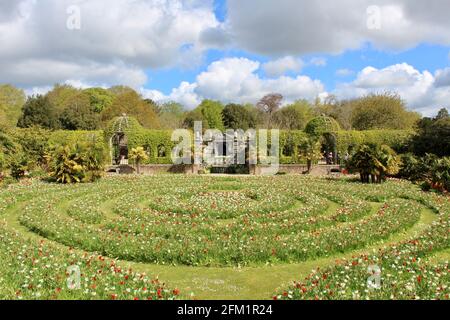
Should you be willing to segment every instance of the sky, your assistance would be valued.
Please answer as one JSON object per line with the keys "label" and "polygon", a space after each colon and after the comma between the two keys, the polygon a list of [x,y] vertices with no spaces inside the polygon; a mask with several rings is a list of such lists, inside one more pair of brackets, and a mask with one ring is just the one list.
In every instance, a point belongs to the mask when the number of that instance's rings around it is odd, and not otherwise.
{"label": "sky", "polygon": [[83,88],[95,86],[107,87],[120,84],[133,87],[145,97],[161,102],[176,101],[192,109],[204,99],[215,99],[223,102],[254,103],[267,93],[282,93],[287,104],[299,99],[313,100],[333,95],[340,99],[348,99],[386,91],[397,92],[405,101],[409,109],[433,116],[441,107],[450,107],[450,20],[448,16],[450,1],[446,0],[276,0],[6,0],[0,0],[0,83],[9,83],[22,88],[29,94],[44,93],[57,83],[66,83]]}

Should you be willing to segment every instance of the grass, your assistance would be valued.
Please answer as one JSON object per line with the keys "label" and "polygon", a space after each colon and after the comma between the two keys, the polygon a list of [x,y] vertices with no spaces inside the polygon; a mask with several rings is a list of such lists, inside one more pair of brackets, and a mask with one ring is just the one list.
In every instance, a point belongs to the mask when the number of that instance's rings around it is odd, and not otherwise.
{"label": "grass", "polygon": [[[144,273],[167,283],[170,288],[179,288],[185,298],[225,300],[234,299],[269,299],[277,292],[291,285],[293,281],[303,279],[318,267],[322,269],[336,265],[337,260],[347,259],[364,254],[370,254],[382,248],[416,237],[425,232],[440,217],[435,213],[434,202],[443,199],[424,195],[408,184],[388,183],[386,188],[377,186],[363,187],[342,181],[334,183],[328,193],[341,202],[350,201],[345,196],[339,199],[339,192],[345,194],[345,189],[351,187],[352,195],[360,199],[369,199],[364,201],[370,204],[370,212],[363,213],[364,207],[355,207],[356,217],[334,222],[323,227],[313,228],[311,232],[318,232],[326,235],[334,230],[343,230],[358,225],[364,228],[364,222],[376,217],[383,208],[383,202],[369,202],[381,195],[384,202],[391,203],[403,192],[407,192],[408,198],[420,197],[420,202],[428,206],[409,201],[420,208],[416,219],[405,220],[404,225],[394,229],[386,236],[376,236],[350,246],[332,250],[325,254],[319,254],[304,261],[285,261],[282,257],[265,261],[251,260],[238,261],[231,265],[201,266],[185,265],[168,260],[157,263],[145,263],[123,259],[117,261],[125,268],[132,268],[135,272]],[[17,231],[23,239],[38,242],[44,240],[63,250],[69,249],[61,239],[52,237],[40,224],[35,229],[20,222],[19,218],[28,212],[31,203],[25,199],[6,209],[0,216],[7,224],[7,229]],[[186,190],[197,182],[205,183],[205,190],[221,192],[242,190],[269,181],[262,179],[235,178],[231,179],[200,177],[193,182],[189,181]],[[307,179],[287,177],[280,177],[270,182],[280,183],[280,187],[297,183],[311,184],[311,192],[322,191],[330,182],[318,179]],[[94,228],[103,228],[106,222],[125,218],[112,211],[116,205],[114,197],[100,200],[97,206],[104,214],[106,220],[90,226]],[[58,199],[50,214],[57,216],[66,217],[68,208],[77,198],[74,192],[75,197]],[[346,206],[341,203],[328,200],[320,204],[327,209],[318,215],[328,218]],[[436,264],[449,260],[450,250],[446,247],[427,258],[428,264]],[[113,185],[119,181],[106,179],[101,186],[68,187],[67,191],[79,188],[81,193],[87,192],[101,192],[102,188]],[[213,226],[226,230],[227,226],[242,223],[241,217],[238,215],[232,218],[211,221]],[[135,204],[145,215],[149,199],[157,195],[146,196]],[[288,211],[302,210],[315,207],[296,200]],[[82,241],[74,246],[81,256],[85,249]],[[142,182],[147,188],[156,180],[147,180],[143,178]],[[174,179],[171,175],[158,178],[166,182]],[[41,216],[41,212],[33,212],[37,217]],[[52,185],[47,185],[43,188],[53,189]],[[133,182],[139,187],[140,179]],[[48,216],[42,215],[44,224]],[[174,180],[179,183],[180,177]],[[63,188],[62,195],[67,190]],[[63,226],[67,231],[69,226]],[[113,253],[110,258],[116,258]]]}

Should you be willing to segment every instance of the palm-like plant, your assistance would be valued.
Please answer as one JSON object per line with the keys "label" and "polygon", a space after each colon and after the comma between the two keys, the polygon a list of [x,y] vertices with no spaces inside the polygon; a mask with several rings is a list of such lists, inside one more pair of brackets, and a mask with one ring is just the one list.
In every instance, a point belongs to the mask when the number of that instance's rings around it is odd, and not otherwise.
{"label": "palm-like plant", "polygon": [[398,173],[400,166],[400,162],[399,158],[393,150],[387,146],[365,145],[361,145],[357,150],[348,163],[348,168],[352,171],[360,172],[361,182],[366,183],[381,183],[385,181],[387,175],[394,175]]}
{"label": "palm-like plant", "polygon": [[61,146],[53,151],[50,157],[50,164],[51,170],[50,175],[59,183],[69,184],[69,183],[92,182],[96,181],[102,176],[104,167],[103,166],[105,157],[104,154],[104,150],[99,146],[95,146],[95,144],[88,143],[86,144],[80,143],[73,146]]}
{"label": "palm-like plant", "polygon": [[136,163],[136,168],[137,174],[140,174],[140,164],[144,161],[148,159],[148,156],[143,147],[138,147],[132,149],[129,154],[129,158],[134,161],[135,165]]}
{"label": "palm-like plant", "polygon": [[53,162],[52,169],[50,175],[55,178],[58,183],[68,184],[73,183],[80,183],[83,179],[83,174],[84,168],[82,164],[81,158],[78,152],[72,151],[70,147],[66,145],[67,146],[62,146],[55,150],[52,158]]}
{"label": "palm-like plant", "polygon": [[321,144],[320,140],[313,137],[312,137],[305,139],[301,147],[301,152],[300,157],[306,160],[307,164],[307,169],[308,173],[310,173],[312,169],[312,164],[321,158]]}
{"label": "palm-like plant", "polygon": [[447,158],[438,159],[433,167],[431,175],[433,186],[434,188],[442,191],[446,190],[449,191],[450,189],[450,158],[446,157]]}

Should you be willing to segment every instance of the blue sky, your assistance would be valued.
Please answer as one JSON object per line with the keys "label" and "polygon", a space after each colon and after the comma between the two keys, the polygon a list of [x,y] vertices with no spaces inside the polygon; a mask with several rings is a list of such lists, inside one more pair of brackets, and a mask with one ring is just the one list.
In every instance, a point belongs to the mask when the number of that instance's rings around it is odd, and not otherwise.
{"label": "blue sky", "polygon": [[159,102],[176,101],[192,109],[204,99],[215,99],[223,102],[254,103],[267,93],[280,92],[287,104],[299,99],[313,100],[333,95],[341,99],[349,99],[377,92],[390,91],[398,93],[410,109],[429,115],[450,104],[450,2],[441,0],[276,0],[142,0],[138,1],[118,0],[102,1],[46,0],[46,6],[41,6],[35,0],[0,1],[0,83],[11,83],[24,89],[28,94],[45,93],[56,83],[64,83],[83,88],[97,86],[127,85],[137,90],[145,97]]}
{"label": "blue sky", "polygon": [[[344,80],[348,81],[354,79],[358,72],[369,65],[379,69],[392,65],[403,63],[407,63],[413,66],[420,71],[428,70],[433,73],[437,70],[450,66],[449,47],[436,45],[421,44],[414,48],[400,52],[380,50],[368,45],[361,49],[357,50],[350,50],[342,54],[335,55],[329,54],[310,54],[299,57],[307,61],[318,57],[326,59],[326,66],[317,66],[310,64],[304,67],[300,73],[308,76],[314,79],[319,79],[326,85],[326,90],[331,91],[336,87],[336,84]],[[147,87],[169,94],[172,89],[177,86],[183,81],[194,82],[197,75],[205,70],[210,63],[228,57],[243,57],[264,63],[270,61],[270,57],[254,54],[241,50],[209,50],[205,55],[203,64],[191,69],[177,67],[165,68],[158,70],[149,70],[148,75],[150,79]],[[346,76],[337,76],[336,71],[346,69],[353,71],[353,74]],[[225,13],[222,7],[219,11],[222,16]],[[288,72],[287,74],[293,76],[297,74]],[[264,77],[264,73],[260,70],[259,74]],[[217,2],[223,3],[223,0]]]}

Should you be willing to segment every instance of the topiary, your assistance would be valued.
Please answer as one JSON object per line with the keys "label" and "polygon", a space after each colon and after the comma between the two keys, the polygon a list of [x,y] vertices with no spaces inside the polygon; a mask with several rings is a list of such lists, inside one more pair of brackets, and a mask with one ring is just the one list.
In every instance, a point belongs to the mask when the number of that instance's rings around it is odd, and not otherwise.
{"label": "topiary", "polygon": [[338,122],[334,119],[333,118],[323,115],[313,119],[306,125],[305,132],[310,135],[318,137],[321,136],[326,133],[334,133],[334,134],[340,131],[340,126]]}

